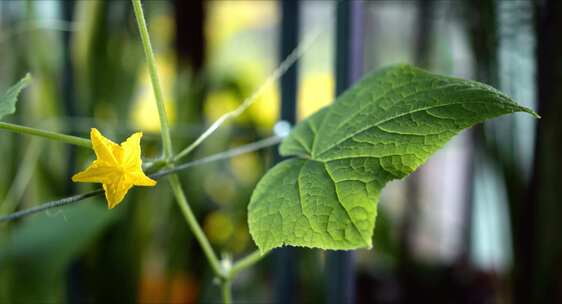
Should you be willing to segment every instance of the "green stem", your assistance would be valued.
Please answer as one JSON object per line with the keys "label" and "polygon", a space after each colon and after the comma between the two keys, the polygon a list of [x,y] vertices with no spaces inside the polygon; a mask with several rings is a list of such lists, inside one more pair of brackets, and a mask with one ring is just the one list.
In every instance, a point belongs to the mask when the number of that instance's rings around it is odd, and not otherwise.
{"label": "green stem", "polygon": [[228,273],[229,278],[233,279],[237,273],[246,269],[252,266],[263,258],[268,253],[261,254],[257,249],[256,251],[250,254],[236,262],[230,269]]}
{"label": "green stem", "polygon": [[232,302],[232,294],[231,281],[229,280],[223,280],[221,282],[223,302],[225,304],[231,304]]}
{"label": "green stem", "polygon": [[[188,225],[194,234],[215,273],[221,281],[223,300],[227,304],[232,303],[231,280],[236,273],[256,263],[262,256],[258,253],[252,254],[244,258],[237,263],[231,269],[224,269],[221,264],[199,224],[188,203],[180,183],[179,179],[175,173],[169,176],[169,182],[178,204],[186,220]],[[162,141],[163,141],[163,153],[167,163],[176,161],[190,152],[224,122],[219,120],[208,130],[202,135],[198,141],[174,158],[171,141],[170,133],[156,65],[148,31],[140,0],[131,0],[134,8],[134,11],[147,61],[156,101],[160,120]],[[227,120],[231,116],[236,116],[246,108],[242,107],[239,110],[224,116],[223,120]],[[247,102],[247,108],[252,102]],[[158,164],[153,164],[156,168]]]}
{"label": "green stem", "polygon": [[0,129],[5,129],[17,133],[31,135],[45,138],[65,143],[79,146],[88,148],[92,148],[90,140],[84,138],[63,134],[55,132],[38,129],[4,122],[0,122]]}
{"label": "green stem", "polygon": [[178,204],[189,226],[203,250],[215,274],[222,279],[226,279],[226,275],[206,236],[205,235],[188,203],[178,178],[176,174],[169,176],[169,182],[176,198]]}
{"label": "green stem", "polygon": [[149,70],[151,80],[156,101],[160,122],[164,156],[168,159],[172,157],[173,153],[169,127],[162,92],[158,75],[156,63],[143,11],[140,0],[132,0],[133,7],[141,38]]}

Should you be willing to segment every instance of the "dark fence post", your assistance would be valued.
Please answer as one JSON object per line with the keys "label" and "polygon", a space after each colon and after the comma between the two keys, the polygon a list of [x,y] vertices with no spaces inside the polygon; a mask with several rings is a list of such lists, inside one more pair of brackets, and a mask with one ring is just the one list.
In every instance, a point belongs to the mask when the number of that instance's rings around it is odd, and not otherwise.
{"label": "dark fence post", "polygon": [[206,16],[206,8],[203,0],[181,1],[183,0],[173,0],[172,3],[174,10],[176,26],[176,37],[175,46],[177,50],[177,57],[181,68],[190,68],[194,74],[201,71],[205,62],[205,53],[206,43],[204,35],[204,28]]}
{"label": "dark fence post", "polygon": [[[336,39],[335,74],[336,72],[336,95],[340,94],[347,89],[350,85],[361,77],[363,70],[363,15],[362,11],[363,1],[342,0],[337,2]],[[354,254],[350,251],[346,252],[342,251],[331,251],[327,253],[326,266],[328,278],[327,299],[327,303],[339,304],[355,302]]]}
{"label": "dark fence post", "polygon": [[527,222],[516,232],[522,234],[519,254],[522,258],[521,272],[515,286],[516,303],[562,303],[562,293],[560,289],[562,282],[561,260],[562,254],[562,236],[559,232],[562,228],[562,206],[559,201],[562,194],[562,125],[559,120],[562,109],[562,42],[559,36],[562,25],[562,2],[558,0],[547,0],[545,1],[535,1],[535,28],[537,41],[536,50],[536,94],[539,114],[543,117],[538,121],[535,142],[534,162],[532,175],[521,217],[521,222]]}
{"label": "dark fence post", "polygon": [[[296,268],[297,250],[291,247],[287,247],[276,250],[274,254],[276,272],[275,291],[275,301],[278,303],[295,303],[297,299],[296,293],[297,281]],[[280,53],[280,60],[284,60],[297,46],[299,33],[299,4],[297,0],[281,0],[281,30]],[[280,120],[294,125],[296,121],[296,103],[298,82],[297,79],[297,63],[294,63],[280,79],[281,85],[281,111]],[[276,153],[276,162],[282,160],[280,156]]]}
{"label": "dark fence post", "polygon": [[[421,168],[406,178],[407,187],[406,196],[407,208],[403,209],[402,222],[400,226],[398,266],[398,273],[400,284],[400,300],[406,303],[412,303],[416,301],[420,293],[416,291],[420,285],[413,269],[417,266],[415,261],[414,250],[412,241],[419,223],[419,214],[421,210],[420,191],[423,174]],[[417,5],[416,20],[414,24],[415,40],[413,45],[415,49],[413,61],[415,65],[425,69],[430,69],[430,65],[432,48],[432,40],[434,24],[433,20],[434,0],[417,0]]]}

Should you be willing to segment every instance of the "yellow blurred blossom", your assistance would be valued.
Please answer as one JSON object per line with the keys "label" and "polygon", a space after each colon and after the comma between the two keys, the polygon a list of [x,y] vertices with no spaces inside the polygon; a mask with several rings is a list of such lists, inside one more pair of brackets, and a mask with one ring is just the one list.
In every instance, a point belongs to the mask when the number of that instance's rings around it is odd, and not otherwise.
{"label": "yellow blurred blossom", "polygon": [[247,228],[247,225],[243,224],[237,226],[234,232],[231,240],[229,243],[230,250],[231,250],[233,254],[241,253],[247,248],[250,241],[249,234],[249,232]]}
{"label": "yellow blurred blossom", "polygon": [[[147,67],[145,66],[140,75],[140,80],[139,91],[136,99],[132,107],[131,118],[134,125],[134,128],[150,132],[160,132],[160,124],[157,107],[154,98],[151,80]],[[175,120],[175,115],[176,111],[173,99],[173,85],[176,73],[175,63],[171,56],[164,56],[157,59],[157,68],[162,90],[166,112],[169,123],[173,124]]]}
{"label": "yellow blurred blossom", "polygon": [[[267,130],[268,133],[279,118],[280,108],[280,95],[278,86],[276,84],[272,84],[265,87],[259,96],[258,95],[252,106],[248,110],[249,114],[258,127],[258,128]],[[246,61],[236,69],[236,73],[239,77],[242,86],[248,97],[263,84],[267,77],[267,72],[262,64],[257,63],[253,61]]]}
{"label": "yellow blurred blossom", "polygon": [[298,94],[299,103],[298,104],[298,115],[301,120],[314,113],[321,108],[331,103],[334,99],[335,82],[332,74],[327,72],[323,73],[315,72],[311,72],[306,74],[300,86]]}
{"label": "yellow blurred blossom", "polygon": [[152,186],[157,185],[155,181],[146,176],[142,170],[142,166],[140,140],[142,136],[141,132],[135,133],[119,145],[106,138],[96,129],[92,127],[90,136],[93,148],[97,158],[87,169],[74,175],[71,179],[76,182],[102,183],[105,194],[108,204],[108,208],[113,208],[122,201],[129,189],[133,186]]}
{"label": "yellow blurred blossom", "polygon": [[215,211],[205,218],[204,225],[204,229],[205,233],[209,238],[213,242],[219,244],[223,244],[230,239],[234,231],[234,224],[231,219],[225,212]]}
{"label": "yellow blurred blossom", "polygon": [[212,53],[218,47],[229,39],[238,32],[254,27],[258,27],[262,28],[268,25],[273,25],[278,22],[277,5],[276,1],[211,1],[207,3],[209,14],[209,18],[207,19],[206,34],[209,40],[209,45]]}
{"label": "yellow blurred blossom", "polygon": [[238,107],[241,102],[231,90],[228,90],[223,90],[213,91],[208,94],[204,107],[204,111],[205,117],[208,121],[215,121],[221,116],[226,113],[234,110]]}
{"label": "yellow blurred blossom", "polygon": [[278,119],[280,114],[280,96],[278,88],[276,85],[270,85],[264,90],[257,100],[248,110],[253,119],[256,123],[259,128],[263,129],[270,130]]}

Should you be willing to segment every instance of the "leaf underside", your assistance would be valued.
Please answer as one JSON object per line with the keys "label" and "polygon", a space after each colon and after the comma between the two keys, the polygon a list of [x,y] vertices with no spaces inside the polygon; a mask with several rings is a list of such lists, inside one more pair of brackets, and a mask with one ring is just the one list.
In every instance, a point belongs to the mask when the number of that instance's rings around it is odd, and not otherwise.
{"label": "leaf underside", "polygon": [[345,92],[331,105],[321,110],[298,124],[280,146],[281,155],[294,157],[278,164],[266,173],[254,190],[248,209],[249,232],[262,252],[286,245],[326,249],[343,250],[371,247],[379,196],[382,189],[387,182],[404,177],[411,173],[461,130],[488,119],[514,112],[526,112],[538,117],[532,110],[518,105],[507,96],[491,87],[477,82],[432,74],[408,65],[395,65],[368,75],[353,87]]}
{"label": "leaf underside", "polygon": [[26,76],[19,81],[14,85],[9,88],[0,98],[0,119],[7,115],[14,113],[16,109],[15,105],[18,99],[20,92],[27,86],[31,83],[31,77],[28,73]]}

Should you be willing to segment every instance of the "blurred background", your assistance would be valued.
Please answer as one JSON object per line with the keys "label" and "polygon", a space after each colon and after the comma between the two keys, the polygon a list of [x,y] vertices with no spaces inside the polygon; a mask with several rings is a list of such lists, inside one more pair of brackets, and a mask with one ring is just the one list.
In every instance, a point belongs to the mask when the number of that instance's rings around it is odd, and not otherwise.
{"label": "blurred background", "polygon": [[[290,248],[277,250],[234,281],[234,299],[242,303],[538,303],[562,303],[562,123],[562,2],[556,0],[360,1],[246,1],[143,1],[177,151],[193,141],[208,125],[251,95],[298,44],[311,37],[316,37],[303,56],[276,84],[267,87],[249,111],[220,129],[189,157],[195,159],[271,136],[279,119],[295,123],[333,101],[334,97],[363,74],[391,63],[407,62],[438,73],[479,80],[501,89],[520,103],[539,111],[541,121],[519,113],[499,118],[461,133],[408,179],[387,184],[380,202],[373,249],[342,253]],[[136,189],[128,193],[124,203],[109,213],[100,197],[0,226],[0,303],[212,303],[221,301],[210,267],[184,221],[165,182],[154,189]],[[160,156],[159,122],[139,36],[130,1],[18,1],[0,1],[0,92],[29,72],[35,79],[18,104],[18,112],[7,121],[86,137],[93,126],[118,143],[135,130],[144,131],[143,152],[146,159]],[[189,201],[217,253],[239,257],[255,250],[246,222],[246,209],[252,190],[259,179],[278,159],[275,147],[182,171],[180,175]],[[0,131],[0,215],[92,189],[95,185],[70,183],[70,177],[94,158],[88,150]]]}

